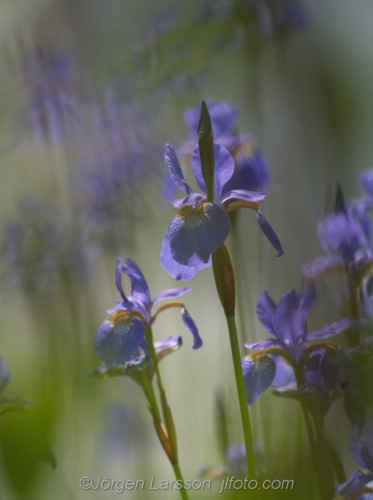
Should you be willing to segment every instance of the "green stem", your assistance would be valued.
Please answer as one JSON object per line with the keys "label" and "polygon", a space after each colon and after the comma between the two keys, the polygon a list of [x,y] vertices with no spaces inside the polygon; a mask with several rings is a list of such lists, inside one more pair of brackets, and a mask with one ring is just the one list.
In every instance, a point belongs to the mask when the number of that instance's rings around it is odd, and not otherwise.
{"label": "green stem", "polygon": [[[161,403],[164,422],[167,430],[169,440],[173,450],[175,458],[175,462],[171,462],[177,480],[181,481],[184,486],[184,481],[178,461],[177,450],[177,440],[176,431],[171,410],[168,404],[165,390],[159,368],[158,358],[154,346],[152,327],[147,324],[145,330],[146,339],[155,373],[160,396]],[[188,500],[188,495],[184,487],[179,490],[183,500]]]}
{"label": "green stem", "polygon": [[250,417],[248,407],[244,380],[241,361],[241,356],[240,352],[236,325],[235,316],[226,316],[229,332],[231,347],[237,389],[244,437],[246,450],[248,472],[250,475],[250,479],[256,479],[256,468],[254,448],[253,437],[251,427]]}

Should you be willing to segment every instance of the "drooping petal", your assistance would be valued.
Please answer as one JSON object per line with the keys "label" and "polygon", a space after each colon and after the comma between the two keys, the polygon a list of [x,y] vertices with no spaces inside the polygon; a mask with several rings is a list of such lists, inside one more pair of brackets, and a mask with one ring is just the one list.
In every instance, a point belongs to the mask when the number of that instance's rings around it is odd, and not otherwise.
{"label": "drooping petal", "polygon": [[269,223],[260,212],[259,210],[257,213],[257,220],[260,227],[262,231],[265,235],[269,241],[278,253],[275,257],[279,257],[283,255],[284,253],[281,243],[277,235],[270,224]]}
{"label": "drooping petal", "polygon": [[178,208],[184,205],[200,205],[201,202],[207,198],[203,195],[198,193],[192,193],[181,199],[174,199],[173,198],[172,203],[174,207]]}
{"label": "drooping petal", "polygon": [[196,349],[200,348],[203,344],[203,342],[199,334],[198,329],[193,319],[185,308],[183,308],[182,311],[182,318],[184,322],[184,323],[191,332],[194,338],[193,350],[194,349]]}
{"label": "drooping petal", "polygon": [[161,300],[172,298],[179,297],[192,290],[192,288],[190,287],[184,287],[186,288],[170,289],[163,291],[156,295],[152,301],[152,306],[156,303]]}
{"label": "drooping petal", "polygon": [[166,231],[163,241],[161,250],[160,261],[162,266],[167,273],[177,280],[187,281],[191,279],[201,270],[211,265],[212,261],[211,256],[207,263],[202,262],[196,266],[186,266],[179,263],[175,261],[172,255],[168,234]]}
{"label": "drooping petal", "polygon": [[302,267],[302,274],[305,279],[314,279],[338,270],[345,270],[345,265],[344,261],[340,255],[331,255],[327,256],[322,256],[318,257],[313,261],[306,264]]}
{"label": "drooping petal", "polygon": [[330,323],[326,324],[322,330],[318,330],[311,332],[307,335],[307,340],[322,339],[330,337],[338,334],[347,329],[351,329],[357,332],[364,332],[366,328],[366,320],[359,320],[351,318],[344,318],[334,323]]}
{"label": "drooping petal", "polygon": [[294,369],[285,361],[285,359],[280,356],[273,356],[273,359],[276,365],[276,373],[273,382],[276,386],[277,390],[283,387],[296,386],[296,381],[294,373]]}
{"label": "drooping petal", "polygon": [[142,272],[136,262],[129,258],[125,258],[125,264],[122,269],[129,277],[131,281],[132,287],[132,296],[137,300],[145,305],[150,305],[151,300],[149,288],[145,278]]}
{"label": "drooping petal", "polygon": [[96,353],[107,366],[115,366],[123,364],[132,357],[135,356],[144,338],[145,332],[143,323],[136,317],[128,311],[117,311],[104,322],[100,327],[96,335],[95,345]]}
{"label": "drooping petal", "polygon": [[300,293],[293,289],[291,291],[284,295],[277,306],[275,315],[276,333],[278,337],[288,346],[296,358],[305,344],[307,332],[306,319],[308,311],[304,303],[304,299]]}
{"label": "drooping petal", "polygon": [[128,299],[125,294],[122,285],[122,279],[121,275],[122,271],[122,259],[118,257],[117,262],[115,274],[116,278],[116,285],[119,292],[122,297],[123,301],[123,307],[128,308],[130,311],[132,308],[132,304]]}
{"label": "drooping petal", "polygon": [[257,304],[256,311],[258,317],[267,330],[271,333],[276,336],[275,319],[276,305],[272,299],[267,291],[264,291],[261,295],[259,299]]}
{"label": "drooping petal", "polygon": [[169,172],[172,180],[177,187],[184,191],[188,194],[192,193],[192,190],[185,180],[182,170],[175,151],[173,147],[169,144],[167,144],[166,147],[165,157],[165,161],[169,168]]}
{"label": "drooping petal", "polygon": [[232,199],[249,201],[254,202],[260,201],[266,197],[266,193],[262,192],[256,192],[236,189],[236,190],[229,191],[224,194],[224,195],[220,197],[219,202],[221,204],[227,201]]}
{"label": "drooping petal", "polygon": [[10,380],[10,373],[9,368],[7,363],[3,357],[0,357],[0,393],[3,391]]}
{"label": "drooping petal", "polygon": [[158,360],[162,359],[167,355],[179,349],[182,345],[182,338],[181,336],[177,337],[171,337],[173,336],[169,337],[164,341],[158,341],[154,342],[154,345]]}
{"label": "drooping petal", "polygon": [[204,203],[198,207],[192,207],[186,206],[173,218],[167,231],[167,235],[170,243],[171,252],[175,261],[182,265],[193,266],[208,262],[212,253],[218,249],[228,236],[230,228],[229,216],[218,205],[210,203]]}
{"label": "drooping petal", "polygon": [[[350,498],[354,497],[356,499],[355,494],[368,484],[373,481],[373,477],[369,474],[365,474],[362,470],[356,470],[350,477],[346,482],[339,485],[336,489],[336,493],[344,497]],[[358,496],[359,500],[363,498],[362,496]]]}
{"label": "drooping petal", "polygon": [[276,372],[276,367],[275,363],[271,357],[265,354],[258,356],[247,356],[242,361],[242,367],[244,375],[246,394],[249,405],[253,405],[256,401],[272,383]]}

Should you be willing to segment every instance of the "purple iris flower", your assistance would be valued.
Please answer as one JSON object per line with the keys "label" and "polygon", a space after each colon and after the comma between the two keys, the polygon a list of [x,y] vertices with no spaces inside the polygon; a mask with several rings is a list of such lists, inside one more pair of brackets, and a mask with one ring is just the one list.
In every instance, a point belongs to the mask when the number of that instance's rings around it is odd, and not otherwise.
{"label": "purple iris flower", "polygon": [[[263,199],[267,194],[239,189],[225,190],[226,185],[233,175],[234,169],[234,160],[225,147],[214,143],[215,166],[214,181],[214,203],[208,202],[206,195],[194,192],[185,179],[174,148],[169,143],[166,147],[165,161],[169,168],[170,176],[177,187],[186,192],[186,196],[181,199],[174,199],[172,203],[176,207],[183,207],[172,220],[166,233],[163,241],[161,253],[161,264],[170,275],[177,279],[189,280],[201,270],[211,264],[211,256],[226,239],[230,231],[230,222],[227,213],[232,209],[243,206],[253,209],[257,212],[257,218],[261,229],[278,252],[279,257],[283,252],[279,239],[260,211],[260,207],[256,202]],[[202,172],[199,148],[197,144],[192,154],[192,168],[199,188],[206,194],[206,187]]]}
{"label": "purple iris flower", "polygon": [[353,208],[351,205],[347,205],[346,210],[337,212],[322,219],[318,225],[318,235],[321,246],[327,252],[327,256],[321,256],[304,266],[302,272],[306,279],[312,279],[335,270],[346,270],[353,275],[359,272],[362,267],[373,261],[373,253],[369,241],[370,231],[370,227],[366,212],[362,210],[362,206]]}
{"label": "purple iris flower", "polygon": [[365,500],[371,500],[373,493],[373,414],[366,420],[359,418],[353,427],[349,443],[349,450],[352,457],[363,469],[355,471],[345,483],[339,485],[336,490],[336,494],[346,497],[357,498]]}
{"label": "purple iris flower", "polygon": [[[171,289],[163,291],[151,299],[148,285],[138,265],[131,259],[127,258],[122,266],[122,261],[119,257],[116,268],[116,284],[122,300],[116,302],[115,308],[107,311],[111,315],[100,327],[96,335],[95,345],[97,354],[104,362],[108,366],[124,365],[129,362],[136,364],[141,353],[148,351],[145,339],[145,328],[153,323],[160,312],[171,307],[180,307],[182,311],[182,319],[194,338],[193,348],[198,350],[202,345],[202,340],[199,335],[198,330],[193,320],[181,302],[172,302],[158,308],[157,312],[152,316],[152,307],[161,300],[179,297],[191,290],[191,288]],[[126,296],[123,290],[121,276],[122,271],[129,276],[132,286],[132,296]]]}
{"label": "purple iris flower", "polygon": [[[227,192],[234,189],[241,189],[251,191],[262,189],[270,182],[270,171],[264,156],[260,150],[254,147],[248,134],[244,135],[238,135],[236,122],[239,116],[239,111],[237,107],[227,102],[207,100],[206,102],[209,112],[214,132],[214,139],[215,143],[222,145],[230,152],[233,157],[235,166],[234,171],[229,181],[225,184],[223,193]],[[200,115],[200,105],[187,109],[184,115],[184,119],[188,127],[192,140],[182,146],[179,150],[179,154],[185,154],[190,152],[198,138],[197,132]]]}
{"label": "purple iris flower", "polygon": [[[260,320],[265,327],[275,338],[265,340],[255,343],[245,343],[245,346],[256,351],[243,359],[242,364],[244,374],[247,396],[249,404],[253,404],[264,391],[274,382],[280,386],[295,389],[302,389],[296,385],[295,371],[300,370],[305,383],[335,389],[337,385],[342,372],[340,352],[336,343],[323,340],[340,333],[346,329],[352,328],[358,331],[362,329],[362,322],[348,318],[343,319],[331,324],[326,324],[324,328],[308,333],[306,320],[313,303],[306,297],[293,289],[283,296],[277,306],[267,292],[263,292],[259,299],[256,311]],[[318,340],[318,344],[311,346],[308,342]]]}

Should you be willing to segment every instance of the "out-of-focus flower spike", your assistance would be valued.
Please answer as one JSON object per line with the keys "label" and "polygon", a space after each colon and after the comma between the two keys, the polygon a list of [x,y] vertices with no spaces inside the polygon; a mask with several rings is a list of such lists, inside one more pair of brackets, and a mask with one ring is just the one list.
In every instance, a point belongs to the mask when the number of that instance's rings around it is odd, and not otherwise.
{"label": "out-of-focus flower spike", "polygon": [[10,380],[10,373],[9,368],[7,363],[3,357],[0,357],[0,393],[3,391]]}
{"label": "out-of-focus flower spike", "polygon": [[198,126],[198,140],[201,163],[203,178],[204,178],[207,190],[207,200],[212,203],[214,202],[214,179],[215,161],[214,154],[213,133],[211,120],[207,106],[204,100],[202,101],[200,118]]}
{"label": "out-of-focus flower spike", "polygon": [[199,334],[198,329],[193,319],[185,308],[183,308],[182,311],[182,318],[186,326],[190,331],[193,335],[194,339],[193,349],[199,349],[203,344],[203,342]]}
{"label": "out-of-focus flower spike", "polygon": [[257,220],[260,227],[262,231],[265,235],[269,241],[278,253],[275,257],[279,257],[285,254],[284,253],[284,252],[280,241],[277,235],[271,226],[261,213],[260,210],[257,213]]}
{"label": "out-of-focus flower spike", "polygon": [[242,361],[242,367],[244,375],[246,394],[249,405],[253,405],[256,401],[272,383],[275,377],[276,371],[276,365],[272,358],[266,354],[260,353],[255,353],[246,357]]}

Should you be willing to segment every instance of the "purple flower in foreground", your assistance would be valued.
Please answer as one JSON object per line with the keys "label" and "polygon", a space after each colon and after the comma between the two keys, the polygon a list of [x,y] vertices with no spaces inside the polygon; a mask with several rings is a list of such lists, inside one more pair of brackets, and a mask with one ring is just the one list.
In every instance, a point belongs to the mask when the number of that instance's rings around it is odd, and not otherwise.
{"label": "purple flower in foreground", "polygon": [[349,448],[351,456],[363,469],[355,471],[345,483],[339,485],[336,490],[337,495],[343,495],[343,497],[370,500],[373,494],[373,414],[366,421],[362,419],[358,419],[354,426],[350,437]]}
{"label": "purple flower in foreground", "polygon": [[[242,364],[244,374],[247,396],[249,404],[253,404],[264,391],[274,382],[283,387],[287,387],[293,390],[301,389],[298,383],[315,386],[322,389],[332,390],[337,389],[343,375],[343,355],[339,350],[339,346],[335,342],[325,341],[328,337],[336,335],[349,328],[359,331],[362,327],[362,323],[356,320],[345,318],[332,324],[326,324],[323,329],[308,333],[306,321],[312,305],[308,298],[293,289],[282,297],[277,306],[266,291],[259,298],[257,306],[257,314],[264,327],[276,338],[264,340],[256,343],[246,343],[245,346],[256,351],[243,359]],[[317,344],[309,345],[312,340],[318,340]]]}
{"label": "purple flower in foreground", "polygon": [[[261,229],[277,251],[279,256],[283,254],[281,243],[271,227],[261,213],[260,207],[256,202],[263,199],[266,193],[254,192],[241,189],[225,190],[225,186],[232,176],[234,171],[234,160],[227,150],[219,144],[214,144],[215,167],[214,180],[214,203],[208,202],[206,195],[194,192],[185,179],[174,149],[169,143],[166,147],[165,159],[168,166],[172,180],[177,187],[186,192],[187,197],[173,200],[173,205],[181,209],[172,220],[163,241],[161,253],[161,263],[165,270],[172,276],[177,279],[189,280],[201,270],[211,264],[211,256],[226,239],[230,231],[230,223],[227,212],[236,208],[245,207],[253,209],[257,212],[257,219]],[[192,155],[192,166],[197,184],[202,191],[206,194],[206,187],[202,172],[199,148],[197,144]]]}
{"label": "purple flower in foreground", "polygon": [[[107,366],[137,364],[143,353],[147,354],[148,350],[145,339],[145,328],[150,326],[155,320],[159,313],[171,307],[180,307],[182,311],[182,317],[185,324],[191,332],[194,338],[193,348],[198,350],[202,345],[202,340],[199,335],[198,330],[193,320],[181,302],[172,302],[158,308],[156,313],[152,316],[152,308],[158,301],[181,296],[188,292],[192,288],[172,289],[163,291],[151,299],[148,285],[138,265],[132,260],[127,258],[122,266],[122,260],[118,258],[116,269],[116,284],[122,300],[116,302],[115,309],[108,310],[110,316],[100,327],[97,333],[95,343],[97,355],[102,359]],[[132,284],[132,296],[126,296],[122,286],[121,275],[122,271],[129,276]],[[170,348],[168,340],[167,345],[159,344],[161,350]]]}
{"label": "purple flower in foreground", "polygon": [[[237,107],[229,103],[222,101],[214,101],[206,100],[214,132],[214,139],[215,143],[224,146],[233,157],[235,166],[234,171],[229,181],[225,184],[223,193],[227,192],[234,189],[242,189],[252,191],[261,189],[269,183],[270,177],[269,168],[261,151],[253,146],[249,135],[238,135],[236,128],[236,123],[239,115],[239,111]],[[180,149],[181,154],[189,153],[192,149],[198,137],[197,131],[200,115],[200,105],[187,109],[184,115],[184,119],[188,127],[192,141],[183,145]]]}

